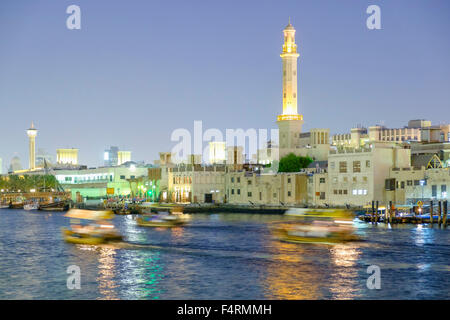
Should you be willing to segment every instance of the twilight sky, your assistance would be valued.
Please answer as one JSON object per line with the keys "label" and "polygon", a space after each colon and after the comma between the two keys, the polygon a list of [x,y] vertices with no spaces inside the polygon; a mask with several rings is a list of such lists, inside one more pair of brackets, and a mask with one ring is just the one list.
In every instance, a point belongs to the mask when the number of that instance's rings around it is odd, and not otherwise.
{"label": "twilight sky", "polygon": [[[80,162],[92,166],[101,165],[103,152],[110,144],[132,152],[133,160],[154,161],[160,151],[170,151],[174,144],[170,139],[171,132],[178,128],[193,129],[193,120],[203,120],[203,129],[250,128],[276,128],[276,117],[281,111],[281,65],[282,29],[287,25],[289,15],[296,30],[300,54],[299,65],[299,112],[305,116],[304,131],[314,128],[330,128],[332,134],[347,132],[356,125],[384,124],[389,127],[403,127],[409,119],[426,118],[436,124],[450,121],[450,4],[449,0],[395,1],[362,0],[274,1],[250,0],[205,1],[89,0],[1,0],[0,7],[0,155],[5,168],[15,154],[21,158],[24,168],[28,163],[28,145],[25,131],[33,120],[38,129],[37,146],[56,156],[56,148],[79,148]],[[366,7],[374,3],[381,7],[381,30],[368,30],[366,26]],[[67,30],[66,25],[66,8],[72,4],[81,6],[81,30]]]}

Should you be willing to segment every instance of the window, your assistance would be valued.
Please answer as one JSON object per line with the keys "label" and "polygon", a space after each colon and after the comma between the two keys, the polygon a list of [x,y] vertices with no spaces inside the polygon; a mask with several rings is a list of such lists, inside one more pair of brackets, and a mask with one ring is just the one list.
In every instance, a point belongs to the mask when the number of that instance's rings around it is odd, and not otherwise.
{"label": "window", "polygon": [[325,192],[320,192],[320,200],[325,200]]}
{"label": "window", "polygon": [[[441,194],[446,193],[446,185],[441,185]],[[444,195],[441,196],[444,197]]]}
{"label": "window", "polygon": [[339,195],[342,195],[342,190],[340,189],[339,191]]}
{"label": "window", "polygon": [[125,179],[125,175],[121,175],[120,178],[121,179]]}
{"label": "window", "polygon": [[357,182],[357,177],[353,177],[352,181],[355,183]]}
{"label": "window", "polygon": [[401,189],[404,189],[405,187],[405,181],[401,181]]}
{"label": "window", "polygon": [[237,189],[237,194],[240,195],[240,189]]}
{"label": "window", "polygon": [[240,177],[237,178],[237,183],[240,183]]}
{"label": "window", "polygon": [[136,176],[132,175],[131,174],[130,179],[135,179],[135,177]]}
{"label": "window", "polygon": [[277,197],[277,193],[273,193],[273,198],[276,198]]}
{"label": "window", "polygon": [[348,182],[348,178],[347,177],[343,177],[343,182],[346,182],[344,183]]}
{"label": "window", "polygon": [[262,192],[259,192],[259,200],[262,200]]}
{"label": "window", "polygon": [[325,183],[325,178],[320,178],[319,182],[320,180],[320,183]]}
{"label": "window", "polygon": [[334,188],[333,192],[336,196],[337,194],[337,190],[335,189]]}
{"label": "window", "polygon": [[291,183],[291,178],[288,178],[287,181],[287,183]]}
{"label": "window", "polygon": [[370,160],[366,160],[366,168],[370,168]]}
{"label": "window", "polygon": [[353,189],[352,192],[353,195],[357,195],[357,190],[355,189]]}
{"label": "window", "polygon": [[361,165],[360,161],[353,161],[353,172],[361,172]]}
{"label": "window", "polygon": [[339,172],[342,173],[347,173],[347,163],[346,161],[342,161],[340,162],[339,163]]}
{"label": "window", "polygon": [[252,197],[252,192],[248,192],[248,197]]}
{"label": "window", "polygon": [[436,197],[437,195],[437,185],[432,185],[432,197]]}
{"label": "window", "polygon": [[333,169],[335,168],[335,163],[334,162],[330,162],[330,168]]}
{"label": "window", "polygon": [[250,180],[248,180],[248,185],[251,185],[252,181]]}
{"label": "window", "polygon": [[363,178],[363,182],[366,183],[367,183],[368,179],[365,175]]}
{"label": "window", "polygon": [[416,186],[420,185],[420,181],[418,180],[414,180],[414,186]]}
{"label": "window", "polygon": [[231,189],[231,194],[234,195],[234,189]]}
{"label": "window", "polygon": [[234,183],[234,177],[231,177],[231,183]]}
{"label": "window", "polygon": [[338,180],[337,177],[333,177],[333,183],[336,184]]}
{"label": "window", "polygon": [[407,186],[412,186],[412,180],[407,180]]}

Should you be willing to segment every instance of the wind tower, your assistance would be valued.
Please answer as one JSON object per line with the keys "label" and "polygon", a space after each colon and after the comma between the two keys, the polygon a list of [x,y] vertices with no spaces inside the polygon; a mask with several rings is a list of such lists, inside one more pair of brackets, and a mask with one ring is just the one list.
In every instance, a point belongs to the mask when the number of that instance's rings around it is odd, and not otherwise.
{"label": "wind tower", "polygon": [[280,157],[290,152],[289,149],[293,149],[299,144],[301,131],[303,122],[303,116],[297,112],[297,103],[298,99],[297,88],[297,60],[299,55],[295,41],[295,33],[296,31],[290,21],[283,31],[284,37],[284,42],[280,56],[282,60],[283,76],[282,80],[283,86],[283,112],[277,118],[277,122],[279,129],[279,139]]}
{"label": "wind tower", "polygon": [[37,135],[37,132],[38,130],[34,128],[34,125],[32,121],[31,126],[27,131],[27,133],[29,140],[29,168],[30,170],[34,170],[35,168],[35,139]]}

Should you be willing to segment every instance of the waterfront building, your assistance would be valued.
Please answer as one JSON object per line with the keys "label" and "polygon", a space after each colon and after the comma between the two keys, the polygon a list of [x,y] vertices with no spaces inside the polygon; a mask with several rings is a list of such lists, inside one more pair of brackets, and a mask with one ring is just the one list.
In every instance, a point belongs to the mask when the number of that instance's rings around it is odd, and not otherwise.
{"label": "waterfront building", "polygon": [[164,201],[161,192],[161,168],[148,168],[148,174],[142,176],[128,179],[130,183],[131,197],[137,197],[144,198],[151,202]]}
{"label": "waterfront building", "polygon": [[70,149],[57,149],[57,164],[66,164],[77,165],[78,163],[78,153],[79,149],[72,148]]}
{"label": "waterfront building", "polygon": [[307,205],[307,182],[308,176],[305,172],[289,173],[263,173],[259,170],[253,170],[249,171],[243,170],[230,172],[226,176],[226,190],[227,202],[231,204],[248,205],[273,205],[277,206],[282,205]]}
{"label": "waterfront building", "polygon": [[118,158],[117,165],[120,165],[126,162],[132,161],[131,160],[131,151],[118,151],[117,156],[118,154]]}
{"label": "waterfront building", "polygon": [[31,126],[26,132],[29,139],[29,170],[34,170],[36,166],[35,155],[35,141],[37,134],[37,129],[34,128],[34,125],[32,121]]}
{"label": "waterfront building", "polygon": [[[410,120],[407,126],[400,128],[387,128],[384,126],[377,125],[366,128],[352,128],[350,133],[344,134],[336,134],[332,136],[332,145],[339,146],[345,146],[358,147],[372,141],[383,141],[398,142],[400,143],[410,141],[422,141],[423,138],[427,141],[426,132],[429,132],[431,125],[431,121],[427,120]],[[446,129],[443,125],[442,130]],[[439,135],[441,131],[439,126]]]}
{"label": "waterfront building", "polygon": [[227,150],[226,158],[226,162],[227,166],[235,170],[242,168],[245,161],[245,158],[242,146],[229,146],[225,149]]}
{"label": "waterfront building", "polygon": [[271,140],[269,142],[268,140],[266,147],[261,149],[259,149],[258,148],[256,158],[257,156],[256,163],[261,164],[265,164],[265,165],[273,163],[273,161],[278,161],[279,159],[279,149],[278,145]]}
{"label": "waterfront building", "polygon": [[226,151],[225,153],[226,147],[226,143],[222,141],[213,141],[209,142],[209,163],[213,165],[216,164],[224,164],[226,160]]}
{"label": "waterfront building", "polygon": [[425,143],[439,143],[450,142],[450,124],[440,124],[442,125],[431,126],[431,125],[426,128],[423,128],[421,132],[421,141]]}
{"label": "waterfront building", "polygon": [[71,191],[73,200],[77,199],[77,193],[82,197],[88,197],[100,199],[109,196],[131,196],[131,188],[129,180],[148,175],[148,168],[145,166],[139,166],[131,162],[119,166],[109,167],[92,168],[77,170],[55,170],[55,176],[57,180],[66,191]]}
{"label": "waterfront building", "polygon": [[437,154],[422,154],[420,155],[413,155],[411,166],[399,167],[395,167],[391,168],[389,177],[385,183],[385,189],[387,201],[391,201],[395,204],[400,204],[417,205],[418,201],[443,200],[448,200],[448,192],[450,185],[450,173],[449,168],[444,166]]}
{"label": "waterfront building", "polygon": [[411,150],[407,147],[402,147],[395,143],[387,142],[373,142],[360,147],[355,147],[340,148],[330,151],[328,162],[328,197],[330,205],[339,206],[349,205],[352,206],[364,206],[371,203],[371,201],[378,201],[383,204],[386,200],[384,189],[385,185],[385,181],[389,176],[391,167],[409,167],[411,162]]}
{"label": "waterfront building", "polygon": [[226,167],[224,164],[220,165],[201,165],[182,164],[168,168],[168,202],[185,203],[213,203],[223,203],[225,199],[224,187]]}

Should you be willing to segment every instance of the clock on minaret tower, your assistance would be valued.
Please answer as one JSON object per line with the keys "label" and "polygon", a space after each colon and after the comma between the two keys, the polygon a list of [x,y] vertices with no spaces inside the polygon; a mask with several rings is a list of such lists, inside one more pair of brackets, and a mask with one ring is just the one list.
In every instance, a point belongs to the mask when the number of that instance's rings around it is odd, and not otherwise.
{"label": "clock on minaret tower", "polygon": [[283,31],[284,35],[284,42],[281,55],[283,68],[283,113],[277,117],[277,122],[279,129],[279,145],[280,157],[290,152],[289,149],[294,149],[298,145],[303,122],[303,116],[297,113],[297,101],[298,97],[297,92],[297,60],[299,56],[297,52],[297,46],[295,42],[295,33],[296,31],[290,22]]}

